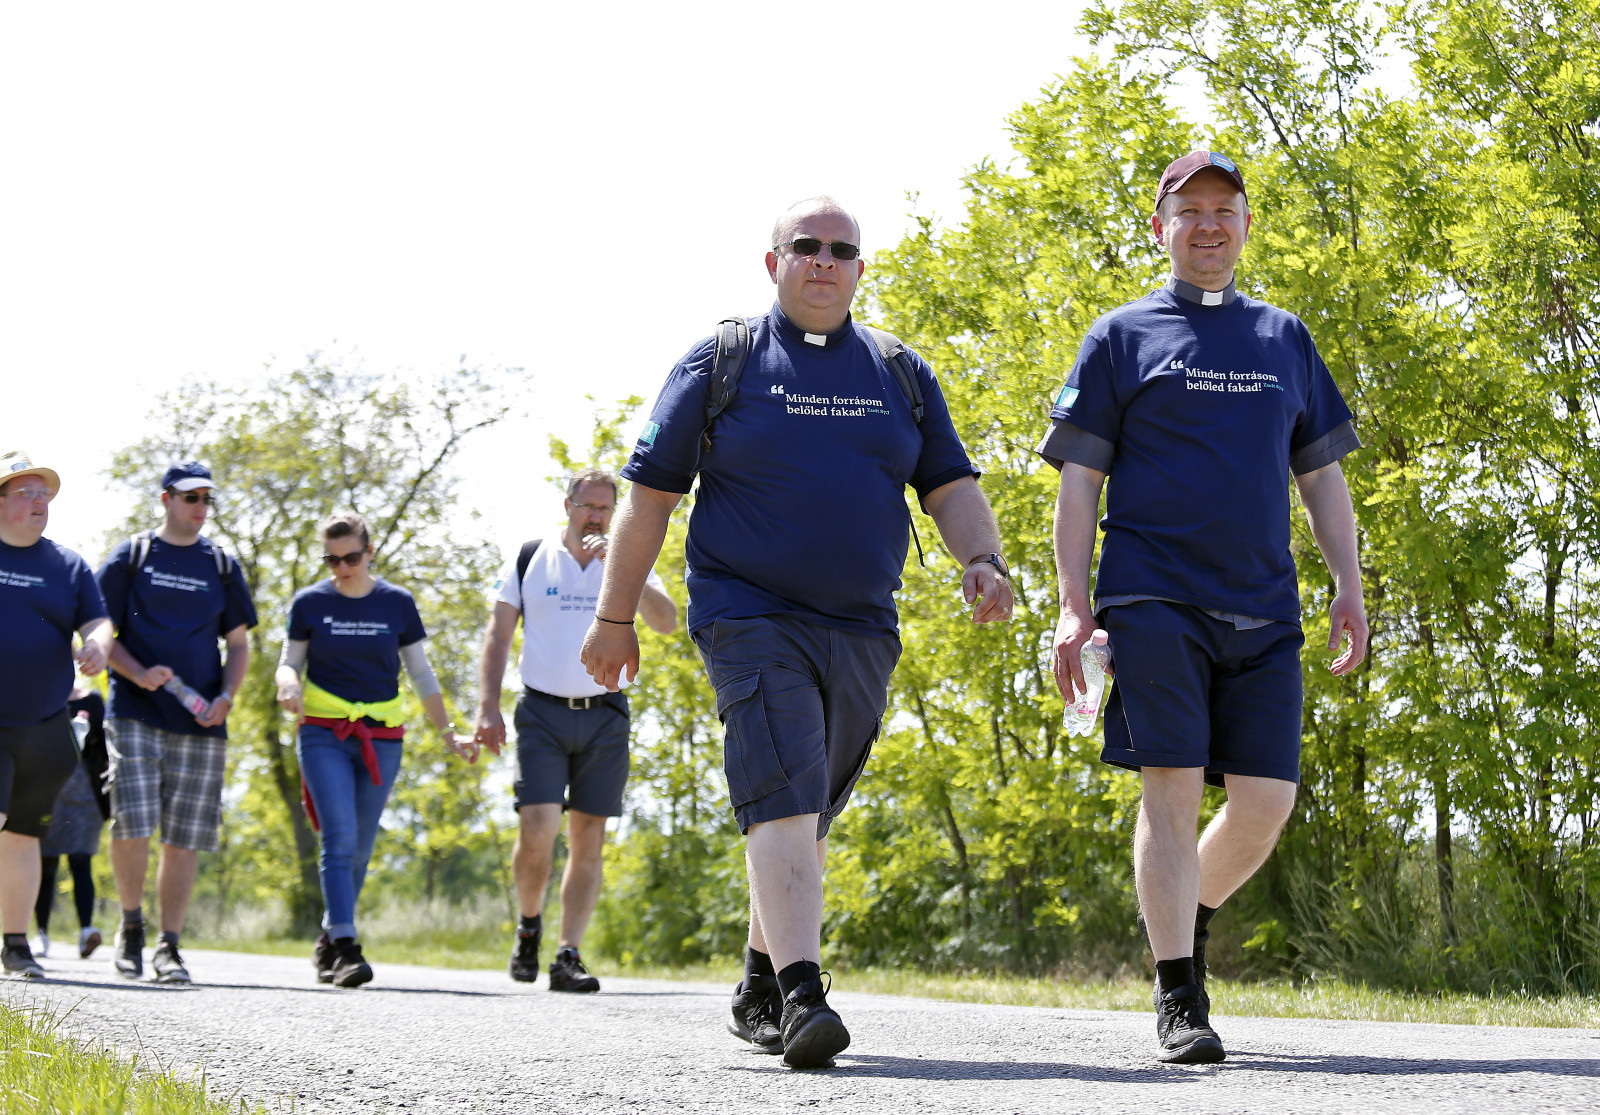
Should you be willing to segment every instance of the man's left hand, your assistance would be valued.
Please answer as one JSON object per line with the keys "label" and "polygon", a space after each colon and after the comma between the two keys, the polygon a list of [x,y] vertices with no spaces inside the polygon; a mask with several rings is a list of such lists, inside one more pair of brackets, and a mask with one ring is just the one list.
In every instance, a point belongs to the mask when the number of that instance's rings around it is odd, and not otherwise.
{"label": "man's left hand", "polygon": [[224,722],[232,706],[232,700],[230,696],[219,695],[219,697],[211,702],[204,715],[195,718],[197,723],[202,727],[208,728],[220,725]]}
{"label": "man's left hand", "polygon": [[98,674],[106,668],[106,656],[99,643],[86,638],[76,656],[77,668],[85,677],[92,677]]}
{"label": "man's left hand", "polygon": [[969,604],[977,602],[973,615],[974,623],[984,623],[1009,620],[1012,615],[1014,600],[1010,583],[991,562],[979,561],[969,566],[964,575],[962,585],[964,598]]}
{"label": "man's left hand", "polygon": [[1349,643],[1330,668],[1334,676],[1342,676],[1354,670],[1364,659],[1367,653],[1370,631],[1360,591],[1352,593],[1339,592],[1335,597],[1330,609],[1330,634],[1328,647],[1330,651],[1337,651],[1344,636],[1348,635]]}

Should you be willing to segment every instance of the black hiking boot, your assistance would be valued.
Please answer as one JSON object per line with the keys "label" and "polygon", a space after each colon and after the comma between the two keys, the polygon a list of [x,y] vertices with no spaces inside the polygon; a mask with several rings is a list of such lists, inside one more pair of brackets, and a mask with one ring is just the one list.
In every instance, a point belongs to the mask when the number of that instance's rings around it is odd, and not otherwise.
{"label": "black hiking boot", "polygon": [[318,983],[332,983],[337,959],[337,952],[333,943],[325,931],[320,934],[315,943],[312,956]]}
{"label": "black hiking boot", "polygon": [[780,1029],[785,1063],[794,1068],[818,1068],[828,1066],[835,1055],[849,1046],[850,1036],[840,1017],[826,1002],[826,992],[821,979],[805,981],[789,994],[783,1004]]}
{"label": "black hiking boot", "polygon": [[356,987],[371,981],[373,977],[373,970],[363,957],[361,946],[354,938],[340,938],[333,941],[335,956],[330,982],[339,987]]}
{"label": "black hiking boot", "polygon": [[513,981],[535,983],[539,972],[538,952],[541,941],[541,931],[537,929],[528,929],[520,926],[515,929],[514,946],[508,965],[509,974]]}
{"label": "black hiking boot", "polygon": [[21,938],[17,943],[6,942],[0,950],[0,967],[9,978],[34,980],[46,978],[46,973],[36,960],[24,935],[16,935]]}
{"label": "black hiking boot", "polygon": [[1164,992],[1157,986],[1154,996],[1158,1042],[1158,1060],[1165,1063],[1182,1064],[1218,1063],[1224,1061],[1226,1055],[1221,1040],[1209,1024],[1208,1011],[1202,1000],[1202,990],[1196,984],[1187,984]]}
{"label": "black hiking boot", "polygon": [[188,984],[192,982],[190,974],[183,962],[176,944],[162,939],[155,948],[152,959],[153,978],[155,982],[170,984]]}
{"label": "black hiking boot", "polygon": [[728,1026],[729,1032],[744,1041],[751,1043],[755,1052],[766,1054],[780,1054],[785,1049],[779,1026],[783,1004],[780,988],[775,977],[747,977],[736,988],[732,1001],[732,1020]]}
{"label": "black hiking boot", "polygon": [[142,951],[145,939],[144,924],[130,925],[124,922],[117,931],[114,940],[114,971],[120,976],[130,979],[139,979],[143,973]]}
{"label": "black hiking boot", "polygon": [[575,948],[561,948],[549,968],[549,987],[550,991],[585,993],[597,992],[601,987],[598,979],[588,974]]}

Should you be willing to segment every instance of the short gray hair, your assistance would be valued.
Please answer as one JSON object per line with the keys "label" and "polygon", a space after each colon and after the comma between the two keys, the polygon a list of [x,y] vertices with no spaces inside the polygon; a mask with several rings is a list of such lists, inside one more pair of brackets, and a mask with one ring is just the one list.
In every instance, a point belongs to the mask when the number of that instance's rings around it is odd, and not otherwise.
{"label": "short gray hair", "polygon": [[568,480],[566,486],[566,497],[569,501],[574,498],[579,488],[585,484],[606,484],[612,489],[614,501],[619,495],[618,479],[608,470],[597,468],[587,468],[574,473]]}

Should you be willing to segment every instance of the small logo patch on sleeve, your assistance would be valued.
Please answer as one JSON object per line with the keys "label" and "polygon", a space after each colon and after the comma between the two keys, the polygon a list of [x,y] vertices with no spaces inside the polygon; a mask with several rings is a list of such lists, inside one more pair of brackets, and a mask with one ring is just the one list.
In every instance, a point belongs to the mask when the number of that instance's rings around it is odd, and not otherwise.
{"label": "small logo patch on sleeve", "polygon": [[659,424],[652,422],[647,422],[644,427],[639,436],[638,441],[643,444],[648,445],[653,445],[657,435],[661,428]]}
{"label": "small logo patch on sleeve", "polygon": [[1055,406],[1065,408],[1070,408],[1074,403],[1079,394],[1078,389],[1065,384],[1055,400]]}

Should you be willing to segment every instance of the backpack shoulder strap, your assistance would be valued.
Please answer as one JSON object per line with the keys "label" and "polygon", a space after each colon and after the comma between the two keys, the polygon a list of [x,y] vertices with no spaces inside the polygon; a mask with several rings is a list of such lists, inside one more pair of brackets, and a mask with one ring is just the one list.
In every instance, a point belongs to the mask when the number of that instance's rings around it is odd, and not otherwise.
{"label": "backpack shoulder strap", "polygon": [[224,580],[232,573],[236,566],[236,562],[226,548],[214,540],[209,540],[211,544],[217,571]]}
{"label": "backpack shoulder strap", "polygon": [[919,426],[922,421],[925,411],[924,398],[906,347],[898,338],[888,332],[868,326],[865,328],[888,367],[895,376],[910,406],[914,420]]}
{"label": "backpack shoulder strap", "polygon": [[538,551],[542,543],[542,539],[536,539],[525,542],[520,549],[516,562],[517,580],[519,597],[522,601],[521,613],[524,625],[526,624],[526,611],[527,601],[523,589],[523,583],[532,560]]}
{"label": "backpack shoulder strap", "polygon": [[130,574],[137,571],[148,557],[151,547],[154,531],[142,531],[130,537]]}
{"label": "backpack shoulder strap", "polygon": [[737,392],[737,385],[750,352],[750,331],[746,318],[734,316],[726,318],[719,322],[714,335],[715,355],[705,414],[705,427],[702,437],[702,452],[711,446],[710,429],[714,420],[731,402]]}

